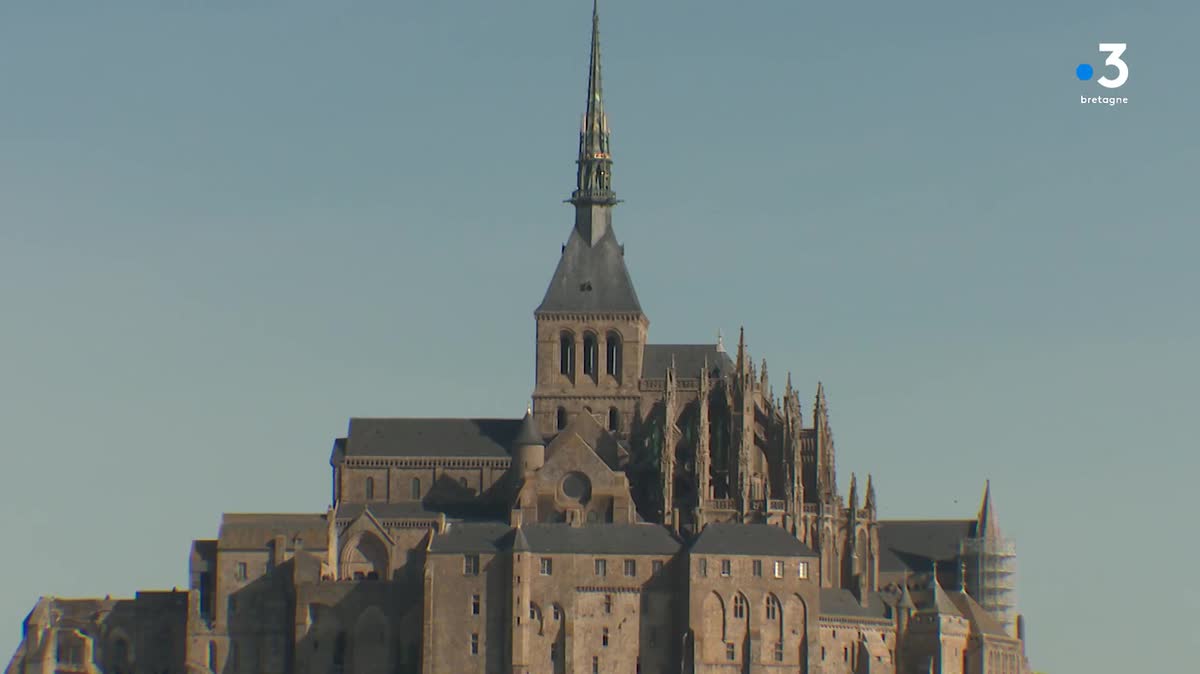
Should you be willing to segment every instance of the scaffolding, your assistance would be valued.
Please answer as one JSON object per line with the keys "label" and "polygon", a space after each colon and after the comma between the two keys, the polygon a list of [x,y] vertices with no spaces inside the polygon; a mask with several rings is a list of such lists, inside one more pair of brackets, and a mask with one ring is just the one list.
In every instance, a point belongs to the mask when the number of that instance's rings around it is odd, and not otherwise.
{"label": "scaffolding", "polygon": [[1016,635],[1015,627],[1017,614],[1016,595],[1016,545],[995,531],[981,538],[964,538],[961,545],[961,555],[966,590],[981,606],[999,620],[1010,635]]}

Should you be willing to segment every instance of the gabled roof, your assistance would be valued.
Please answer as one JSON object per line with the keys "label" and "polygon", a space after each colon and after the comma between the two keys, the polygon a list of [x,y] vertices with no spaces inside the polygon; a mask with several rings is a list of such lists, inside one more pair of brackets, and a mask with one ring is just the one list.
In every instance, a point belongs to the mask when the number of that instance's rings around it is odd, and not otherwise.
{"label": "gabled roof", "polygon": [[217,541],[218,549],[262,549],[278,535],[287,536],[290,542],[293,537],[300,537],[307,548],[324,548],[328,543],[328,527],[324,514],[291,514],[225,513],[222,518]]}
{"label": "gabled roof", "polygon": [[884,520],[879,522],[878,530],[881,550],[879,563],[881,572],[898,572],[909,571],[920,573],[929,571],[932,562],[952,560],[959,556],[961,541],[973,534],[974,520]]}
{"label": "gabled roof", "polygon": [[717,344],[647,344],[644,348],[642,374],[642,379],[660,379],[665,377],[665,373],[674,358],[677,376],[683,378],[697,378],[703,369],[706,358],[710,374],[715,369],[719,374],[724,375],[734,370],[734,364],[728,353],[718,349]]}
{"label": "gabled roof", "polygon": [[1014,638],[1012,634],[1008,633],[1000,622],[977,602],[965,592],[951,592],[946,593],[950,601],[954,603],[960,613],[969,620],[972,630],[987,635]]}
{"label": "gabled roof", "polygon": [[706,526],[691,546],[691,554],[755,555],[766,556],[816,557],[815,552],[781,527],[764,524],[713,523]]}
{"label": "gabled roof", "polygon": [[432,553],[460,554],[473,553],[494,554],[509,546],[511,542],[510,532],[512,528],[505,522],[456,522],[449,524],[443,533],[434,536],[428,550]]}
{"label": "gabled roof", "polygon": [[624,259],[624,253],[611,229],[592,246],[581,237],[576,228],[572,228],[568,241],[564,247],[560,260],[537,313],[564,312],[594,313],[598,312],[643,313]]}
{"label": "gabled roof", "polygon": [[422,504],[415,502],[393,503],[377,503],[368,504],[352,503],[339,503],[337,510],[336,517],[338,521],[345,521],[357,519],[365,510],[369,510],[375,518],[381,520],[404,519],[436,519],[443,516],[440,511],[426,509]]}
{"label": "gabled roof", "polygon": [[350,422],[349,432],[345,445],[346,456],[507,458],[523,423],[521,419],[430,418],[353,418]]}
{"label": "gabled roof", "polygon": [[887,619],[886,607],[883,596],[878,593],[868,593],[868,606],[862,606],[854,593],[847,589],[837,588],[820,588],[820,615],[825,616],[831,616],[882,619]]}
{"label": "gabled roof", "polygon": [[579,527],[562,524],[537,523],[520,527],[532,552],[575,554],[650,555],[674,555],[682,545],[667,528],[656,524],[596,524]]}

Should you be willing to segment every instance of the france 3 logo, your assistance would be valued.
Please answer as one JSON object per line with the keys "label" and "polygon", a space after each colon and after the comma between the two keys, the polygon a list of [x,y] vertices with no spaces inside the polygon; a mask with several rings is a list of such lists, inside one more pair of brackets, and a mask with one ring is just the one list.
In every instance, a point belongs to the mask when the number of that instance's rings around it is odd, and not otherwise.
{"label": "france 3 logo", "polygon": [[[1127,43],[1100,43],[1098,47],[1100,53],[1107,54],[1102,67],[1115,70],[1110,73],[1102,73],[1097,79],[1095,67],[1088,63],[1081,63],[1076,67],[1075,72],[1077,79],[1084,82],[1091,82],[1095,77],[1095,82],[1106,89],[1118,89],[1127,83],[1130,72],[1129,67],[1123,57],[1127,48]],[[1128,103],[1128,97],[1106,96],[1090,96],[1080,95],[1080,104],[1098,104],[1112,106]]]}

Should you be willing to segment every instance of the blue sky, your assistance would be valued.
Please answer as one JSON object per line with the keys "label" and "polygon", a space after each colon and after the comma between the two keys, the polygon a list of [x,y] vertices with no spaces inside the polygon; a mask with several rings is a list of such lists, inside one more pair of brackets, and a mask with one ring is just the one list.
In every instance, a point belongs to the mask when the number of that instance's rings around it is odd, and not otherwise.
{"label": "blue sky", "polygon": [[[810,397],[820,379],[830,395],[842,485],[853,471],[873,474],[886,517],[971,517],[990,477],[1002,526],[1020,545],[1020,596],[1034,665],[1053,673],[1169,670],[1194,640],[1199,592],[1179,565],[1197,558],[1194,419],[1200,375],[1195,181],[1199,161],[1193,38],[1200,10],[1191,2],[925,3],[831,6],[826,3],[604,0],[602,14],[605,84],[620,205],[614,221],[656,342],[703,342],[746,326],[748,345],[780,385],[787,370]],[[590,3],[558,1],[424,3],[296,1],[112,2],[20,1],[0,4],[0,421],[6,447],[0,479],[0,530],[7,552],[0,588],[0,657],[13,652],[23,617],[40,594],[88,596],[185,585],[189,540],[215,535],[221,511],[323,511],[329,499],[329,447],[351,416],[519,416],[532,386],[533,314],[569,229],[574,151],[585,92]],[[1098,42],[1126,42],[1131,73],[1120,108],[1079,104],[1079,97],[1110,93],[1073,76],[1078,63],[1102,64]]]}

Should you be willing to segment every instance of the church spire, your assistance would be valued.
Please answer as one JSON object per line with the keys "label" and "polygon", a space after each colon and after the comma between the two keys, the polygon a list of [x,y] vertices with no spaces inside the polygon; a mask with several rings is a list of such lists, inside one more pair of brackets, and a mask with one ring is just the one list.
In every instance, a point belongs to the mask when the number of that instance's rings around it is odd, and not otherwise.
{"label": "church spire", "polygon": [[569,201],[579,208],[598,205],[611,206],[618,202],[611,186],[611,158],[609,150],[609,131],[607,118],[604,111],[602,87],[598,5],[594,0],[592,23],[592,33],[586,108],[580,132],[577,175],[577,186]]}

